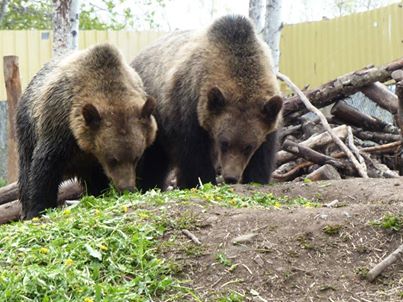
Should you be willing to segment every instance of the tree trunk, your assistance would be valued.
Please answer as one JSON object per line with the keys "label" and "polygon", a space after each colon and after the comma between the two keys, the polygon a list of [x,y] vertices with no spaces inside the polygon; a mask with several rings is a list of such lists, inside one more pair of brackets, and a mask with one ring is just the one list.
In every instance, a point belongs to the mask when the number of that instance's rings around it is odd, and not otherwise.
{"label": "tree trunk", "polygon": [[7,175],[7,179],[8,183],[16,181],[18,173],[18,163],[17,146],[15,128],[15,121],[17,102],[21,95],[21,87],[20,78],[18,56],[5,56],[3,61],[4,69],[4,77],[7,94],[8,114],[8,154]]}
{"label": "tree trunk", "polygon": [[281,32],[283,25],[281,16],[282,6],[282,0],[266,0],[266,13],[265,17],[264,40],[269,46],[272,52],[273,60],[273,67],[275,72],[279,71],[280,51],[280,42]]}
{"label": "tree trunk", "polygon": [[53,18],[53,52],[54,56],[58,56],[63,55],[67,53],[69,49],[69,40],[71,24],[69,16],[71,5],[71,0],[53,0],[54,11]]}
{"label": "tree trunk", "polygon": [[0,1],[0,25],[2,21],[2,19],[3,19],[6,12],[7,6],[9,2],[9,0],[4,0]]}
{"label": "tree trunk", "polygon": [[253,22],[255,26],[258,33],[262,31],[264,24],[263,26],[264,14],[264,1],[262,0],[250,0],[249,3],[249,16],[250,18]]}
{"label": "tree trunk", "polygon": [[79,34],[78,36],[79,30],[79,24],[80,4],[80,0],[71,0],[71,5],[69,14],[70,22],[69,48],[73,50],[77,50],[78,49],[78,45],[79,39],[78,41]]}

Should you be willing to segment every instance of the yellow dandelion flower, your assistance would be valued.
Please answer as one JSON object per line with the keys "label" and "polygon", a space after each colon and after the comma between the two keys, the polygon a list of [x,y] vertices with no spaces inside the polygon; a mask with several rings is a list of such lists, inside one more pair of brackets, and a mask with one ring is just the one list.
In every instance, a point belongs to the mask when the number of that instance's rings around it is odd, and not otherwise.
{"label": "yellow dandelion flower", "polygon": [[230,200],[229,199],[229,204],[232,205],[236,205],[237,203],[236,199],[234,198]]}
{"label": "yellow dandelion flower", "polygon": [[94,209],[96,210],[94,211],[96,216],[99,216],[100,215],[100,211],[98,209]]}
{"label": "yellow dandelion flower", "polygon": [[192,192],[196,192],[198,190],[195,188],[191,188],[190,191]]}
{"label": "yellow dandelion flower", "polygon": [[71,209],[65,209],[63,213],[63,214],[67,216],[71,214]]}
{"label": "yellow dandelion flower", "polygon": [[42,247],[39,249],[39,252],[42,254],[48,254],[49,250],[48,248]]}
{"label": "yellow dandelion flower", "polygon": [[274,204],[274,207],[279,208],[282,206],[280,202],[276,201]]}
{"label": "yellow dandelion flower", "polygon": [[122,211],[125,213],[129,212],[128,211],[128,207],[124,205],[123,207],[122,205]]}
{"label": "yellow dandelion flower", "polygon": [[71,258],[69,258],[65,261],[65,265],[67,266],[71,266],[75,263],[74,262]]}
{"label": "yellow dandelion flower", "polygon": [[103,251],[107,251],[108,249],[109,248],[105,245],[102,244],[98,247]]}
{"label": "yellow dandelion flower", "polygon": [[32,217],[32,222],[38,222],[40,219],[38,217],[34,217],[33,219]]}
{"label": "yellow dandelion flower", "polygon": [[149,214],[145,212],[139,212],[138,214],[139,218],[145,219],[149,218]]}
{"label": "yellow dandelion flower", "polygon": [[93,302],[95,301],[91,298],[87,297],[84,299],[84,302]]}

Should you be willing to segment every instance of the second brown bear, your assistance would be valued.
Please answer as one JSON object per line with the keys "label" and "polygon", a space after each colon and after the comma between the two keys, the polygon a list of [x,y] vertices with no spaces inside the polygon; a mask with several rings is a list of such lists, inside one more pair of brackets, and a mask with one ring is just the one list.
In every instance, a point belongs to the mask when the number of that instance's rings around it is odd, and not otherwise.
{"label": "second brown bear", "polygon": [[276,130],[281,119],[281,111],[283,103],[276,78],[272,71],[270,50],[257,35],[250,21],[243,16],[227,16],[219,19],[207,29],[199,32],[187,31],[174,33],[163,38],[140,53],[131,64],[142,78],[147,93],[157,99],[157,108],[155,114],[159,127],[156,142],[145,153],[142,172],[139,180],[141,189],[156,187],[164,188],[167,175],[171,169],[176,168],[178,188],[188,188],[197,186],[199,181],[215,183],[217,170],[220,169],[226,183],[249,182],[268,183],[271,175],[276,146]]}

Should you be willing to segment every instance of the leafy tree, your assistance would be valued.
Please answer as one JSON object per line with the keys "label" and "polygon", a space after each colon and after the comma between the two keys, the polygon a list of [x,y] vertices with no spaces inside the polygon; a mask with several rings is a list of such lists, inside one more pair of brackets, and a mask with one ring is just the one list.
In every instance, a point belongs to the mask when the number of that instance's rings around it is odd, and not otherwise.
{"label": "leafy tree", "polygon": [[[155,12],[157,8],[164,7],[167,0],[138,0],[134,1],[126,0],[101,0],[99,4],[95,4],[91,1],[82,1],[80,15],[80,29],[110,30],[133,29],[131,28],[142,29],[147,28],[151,29],[158,28],[159,24],[155,19]],[[2,0],[0,3],[0,29],[12,29],[16,30],[31,29],[48,30],[52,28],[52,16],[53,10],[52,1],[48,0]]]}

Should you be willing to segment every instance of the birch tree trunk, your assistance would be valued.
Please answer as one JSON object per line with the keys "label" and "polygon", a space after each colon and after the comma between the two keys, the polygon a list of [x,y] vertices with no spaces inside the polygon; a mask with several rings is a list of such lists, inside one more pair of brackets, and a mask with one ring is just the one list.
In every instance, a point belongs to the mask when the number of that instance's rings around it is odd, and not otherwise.
{"label": "birch tree trunk", "polygon": [[79,24],[80,4],[80,0],[71,0],[70,15],[69,13],[70,21],[70,27],[69,44],[69,48],[73,50],[77,50],[78,49],[78,45],[79,39],[78,41],[79,34],[78,36],[79,30]]}
{"label": "birch tree trunk", "polygon": [[9,2],[9,0],[4,0],[0,1],[0,24],[6,12],[7,6]]}
{"label": "birch tree trunk", "polygon": [[264,40],[269,46],[272,52],[273,60],[273,67],[275,72],[279,72],[280,48],[280,43],[281,31],[283,26],[281,12],[282,14],[282,0],[266,0],[265,28],[264,29]]}
{"label": "birch tree trunk", "polygon": [[69,48],[69,42],[70,22],[69,15],[71,4],[71,0],[53,0],[54,11],[53,16],[53,54],[55,57],[58,56],[63,55],[67,53]]}
{"label": "birch tree trunk", "polygon": [[264,0],[249,0],[249,16],[250,18],[253,22],[255,26],[258,33],[260,33],[263,29],[264,23],[263,25],[264,15],[264,8],[265,10],[264,4]]}

